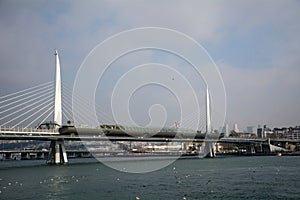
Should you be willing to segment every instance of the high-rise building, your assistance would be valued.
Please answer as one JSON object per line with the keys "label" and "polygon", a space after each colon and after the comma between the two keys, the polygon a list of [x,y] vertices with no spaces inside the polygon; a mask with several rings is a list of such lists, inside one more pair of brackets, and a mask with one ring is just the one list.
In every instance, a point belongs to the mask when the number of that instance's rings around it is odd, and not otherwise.
{"label": "high-rise building", "polygon": [[257,133],[258,138],[263,138],[263,129],[260,124],[259,126],[258,124]]}
{"label": "high-rise building", "polygon": [[271,134],[273,134],[273,131],[265,125],[262,127],[259,125],[257,131],[257,136],[260,138],[266,138],[270,137]]}
{"label": "high-rise building", "polygon": [[226,123],[222,130],[222,133],[224,133],[224,136],[227,137],[229,136],[230,132],[229,125],[227,124]]}
{"label": "high-rise building", "polygon": [[236,122],[233,126],[233,131],[238,132],[239,132],[238,125]]}

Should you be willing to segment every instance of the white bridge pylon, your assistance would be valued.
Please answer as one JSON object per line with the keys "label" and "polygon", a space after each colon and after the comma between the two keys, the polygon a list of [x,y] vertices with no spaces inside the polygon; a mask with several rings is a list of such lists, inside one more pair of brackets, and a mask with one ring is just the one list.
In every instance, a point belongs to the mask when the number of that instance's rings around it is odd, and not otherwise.
{"label": "white bridge pylon", "polygon": [[[61,76],[60,63],[58,53],[56,49],[55,51],[55,66],[56,70],[55,83],[55,91],[54,112],[54,122],[59,126],[55,128],[59,128],[62,124],[62,105],[61,84]],[[49,154],[47,162],[49,163],[53,163],[58,164],[68,163],[68,160],[64,142],[63,140],[55,140],[50,142]]]}
{"label": "white bridge pylon", "polygon": [[[207,86],[206,91],[206,135],[207,139],[211,139],[210,136],[211,132],[212,134],[211,116],[211,112],[210,97],[209,90]],[[215,157],[215,147],[216,143],[212,142],[205,142],[206,153],[207,152],[208,152],[208,156],[211,157]]]}
{"label": "white bridge pylon", "polygon": [[56,70],[55,83],[55,97],[54,114],[54,122],[58,124],[60,127],[62,124],[62,103],[61,86],[61,76],[60,63],[58,53],[56,49],[55,51],[55,66]]}

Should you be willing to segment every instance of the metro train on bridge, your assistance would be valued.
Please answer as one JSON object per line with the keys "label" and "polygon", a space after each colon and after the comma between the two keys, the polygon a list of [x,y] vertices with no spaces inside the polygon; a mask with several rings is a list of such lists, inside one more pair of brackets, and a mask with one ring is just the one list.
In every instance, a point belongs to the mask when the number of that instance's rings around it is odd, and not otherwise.
{"label": "metro train on bridge", "polygon": [[[75,127],[72,123],[68,122],[67,125],[63,125],[59,127],[59,131],[58,131],[60,135],[68,135],[72,137],[79,136],[94,136],[121,137],[125,137],[148,138],[178,138],[182,139],[189,138],[201,139],[205,139],[206,134],[199,131],[194,131],[189,129],[161,128],[162,129],[156,128],[132,127],[126,127],[121,125],[109,124],[103,124],[99,126],[94,128],[82,127]],[[36,129],[53,129],[59,125],[54,122],[47,122],[40,125]]]}
{"label": "metro train on bridge", "polygon": [[59,133],[63,135],[69,135],[73,136],[77,135],[81,136],[88,135],[98,136],[119,137],[130,137],[149,138],[153,137],[154,138],[186,138],[205,139],[205,133],[198,132],[189,130],[174,129],[170,128],[164,128],[160,129],[156,128],[152,128],[130,127],[126,127],[119,125],[111,125],[105,124],[99,126],[95,128],[85,128],[79,127],[75,128],[75,126],[71,125],[66,125],[59,128]]}

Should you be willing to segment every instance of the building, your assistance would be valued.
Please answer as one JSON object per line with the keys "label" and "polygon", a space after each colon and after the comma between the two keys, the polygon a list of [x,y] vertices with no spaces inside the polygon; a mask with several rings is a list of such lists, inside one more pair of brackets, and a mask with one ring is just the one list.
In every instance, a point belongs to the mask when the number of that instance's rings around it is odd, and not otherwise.
{"label": "building", "polygon": [[237,133],[239,132],[238,125],[236,122],[233,126],[233,131]]}
{"label": "building", "polygon": [[249,126],[247,127],[246,128],[246,132],[249,133],[255,133],[254,128],[254,126]]}
{"label": "building", "polygon": [[222,130],[222,133],[224,133],[224,136],[227,137],[230,135],[230,131],[228,123],[227,125],[226,123]]}
{"label": "building", "polygon": [[281,128],[274,128],[273,131],[275,135],[279,138],[286,138],[288,133],[290,129],[285,127]]}
{"label": "building", "polygon": [[287,134],[287,138],[290,139],[294,139],[299,140],[300,138],[300,126],[294,126],[296,127],[291,127],[289,128],[289,132]]}
{"label": "building", "polygon": [[263,130],[263,135],[264,137],[262,138],[270,138],[271,136],[272,134],[273,136],[273,131],[268,127],[266,126],[268,125],[264,125]]}
{"label": "building", "polygon": [[259,125],[258,124],[257,133],[257,137],[259,138],[263,138],[263,128]]}

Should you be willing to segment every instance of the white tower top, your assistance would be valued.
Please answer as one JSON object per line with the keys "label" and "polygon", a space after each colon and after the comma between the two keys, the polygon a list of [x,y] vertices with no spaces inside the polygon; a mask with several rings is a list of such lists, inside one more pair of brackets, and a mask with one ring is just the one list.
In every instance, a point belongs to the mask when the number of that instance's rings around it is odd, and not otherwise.
{"label": "white tower top", "polygon": [[55,90],[55,97],[54,118],[54,122],[60,125],[62,125],[62,108],[61,91],[61,78],[60,67],[60,63],[58,53],[56,49],[55,51],[55,58],[56,74],[55,81],[56,79]]}
{"label": "white tower top", "polygon": [[212,129],[211,124],[211,118],[210,103],[210,99],[208,87],[207,86],[206,93],[206,133],[211,133],[212,130],[210,129]]}

